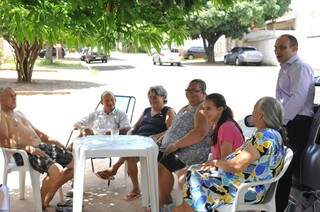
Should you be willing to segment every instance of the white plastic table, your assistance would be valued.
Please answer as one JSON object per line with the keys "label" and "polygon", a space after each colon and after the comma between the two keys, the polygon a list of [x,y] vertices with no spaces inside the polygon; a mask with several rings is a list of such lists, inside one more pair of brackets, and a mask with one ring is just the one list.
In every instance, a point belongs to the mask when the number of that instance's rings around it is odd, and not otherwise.
{"label": "white plastic table", "polygon": [[157,163],[158,151],[158,147],[151,138],[133,135],[114,135],[110,136],[106,135],[95,135],[93,136],[88,136],[75,139],[73,144],[74,168],[75,166],[74,175],[73,209],[73,212],[78,212],[82,211],[84,178],[85,170],[85,165],[86,159],[93,157],[140,157],[141,168],[142,194],[142,205],[146,207],[150,206],[152,212],[158,212],[159,208],[158,201],[159,201],[158,188],[158,167]]}

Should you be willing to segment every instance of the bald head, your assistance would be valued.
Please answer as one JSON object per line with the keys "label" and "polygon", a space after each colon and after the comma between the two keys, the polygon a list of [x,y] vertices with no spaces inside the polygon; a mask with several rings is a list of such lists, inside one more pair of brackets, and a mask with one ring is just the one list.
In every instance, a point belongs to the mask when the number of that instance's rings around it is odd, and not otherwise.
{"label": "bald head", "polygon": [[106,91],[102,93],[101,98],[101,102],[103,105],[104,111],[107,113],[109,113],[113,111],[115,107],[116,100],[113,93],[109,91]]}
{"label": "bald head", "polygon": [[16,105],[16,94],[14,90],[12,88],[8,87],[3,87],[5,88],[0,88],[0,100],[1,110],[6,111],[13,111],[15,109]]}

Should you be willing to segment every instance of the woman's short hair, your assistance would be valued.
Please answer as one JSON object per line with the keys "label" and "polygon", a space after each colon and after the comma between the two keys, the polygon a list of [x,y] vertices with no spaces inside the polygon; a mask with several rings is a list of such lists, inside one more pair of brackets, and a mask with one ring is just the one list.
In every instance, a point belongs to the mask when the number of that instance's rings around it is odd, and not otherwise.
{"label": "woman's short hair", "polygon": [[189,83],[197,83],[199,85],[200,89],[203,94],[206,94],[206,85],[205,81],[204,81],[201,79],[194,79]]}
{"label": "woman's short hair", "polygon": [[165,88],[161,85],[157,85],[155,86],[151,86],[148,92],[149,95],[150,92],[154,92],[157,96],[159,96],[163,97],[164,101],[164,103],[167,103],[167,92]]}
{"label": "woman's short hair", "polygon": [[272,97],[264,97],[260,99],[259,99],[257,103],[257,105],[263,115],[263,119],[267,127],[272,128],[277,130],[283,127],[283,108],[280,102],[274,98]]}

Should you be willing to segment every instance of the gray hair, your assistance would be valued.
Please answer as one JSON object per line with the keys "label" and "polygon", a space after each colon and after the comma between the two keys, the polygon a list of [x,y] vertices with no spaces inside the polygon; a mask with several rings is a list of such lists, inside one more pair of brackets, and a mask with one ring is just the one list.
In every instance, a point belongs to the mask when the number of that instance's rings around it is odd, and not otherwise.
{"label": "gray hair", "polygon": [[163,97],[164,101],[164,103],[167,103],[167,92],[165,88],[161,85],[157,85],[155,86],[151,86],[148,92],[148,94],[151,92],[155,92],[156,95],[159,96]]}
{"label": "gray hair", "polygon": [[104,91],[101,95],[101,99],[100,100],[102,104],[103,98],[104,96],[109,95],[113,96],[115,98],[114,94],[110,91]]}
{"label": "gray hair", "polygon": [[288,143],[287,133],[286,129],[283,125],[283,108],[280,102],[274,98],[272,97],[264,97],[260,99],[259,99],[257,103],[257,107],[259,108],[261,113],[263,114],[263,118],[264,122],[268,128],[274,129],[278,131],[280,134],[282,138],[282,142],[287,145]]}
{"label": "gray hair", "polygon": [[280,102],[275,99],[276,98],[270,97],[263,97],[257,101],[257,105],[263,115],[263,119],[267,127],[270,128],[277,130],[281,128],[283,125],[283,108]]}

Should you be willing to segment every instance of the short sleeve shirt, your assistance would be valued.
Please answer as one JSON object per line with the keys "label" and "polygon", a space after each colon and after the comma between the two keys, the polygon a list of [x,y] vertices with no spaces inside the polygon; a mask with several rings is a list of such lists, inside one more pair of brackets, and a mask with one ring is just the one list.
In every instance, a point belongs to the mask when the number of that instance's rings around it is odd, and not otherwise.
{"label": "short sleeve shirt", "polygon": [[97,134],[105,134],[108,129],[112,128],[119,129],[126,128],[130,128],[130,124],[127,117],[126,113],[116,108],[109,114],[106,113],[102,110],[95,111],[90,114],[82,119],[82,120],[78,122],[79,125],[84,128],[91,128]]}

